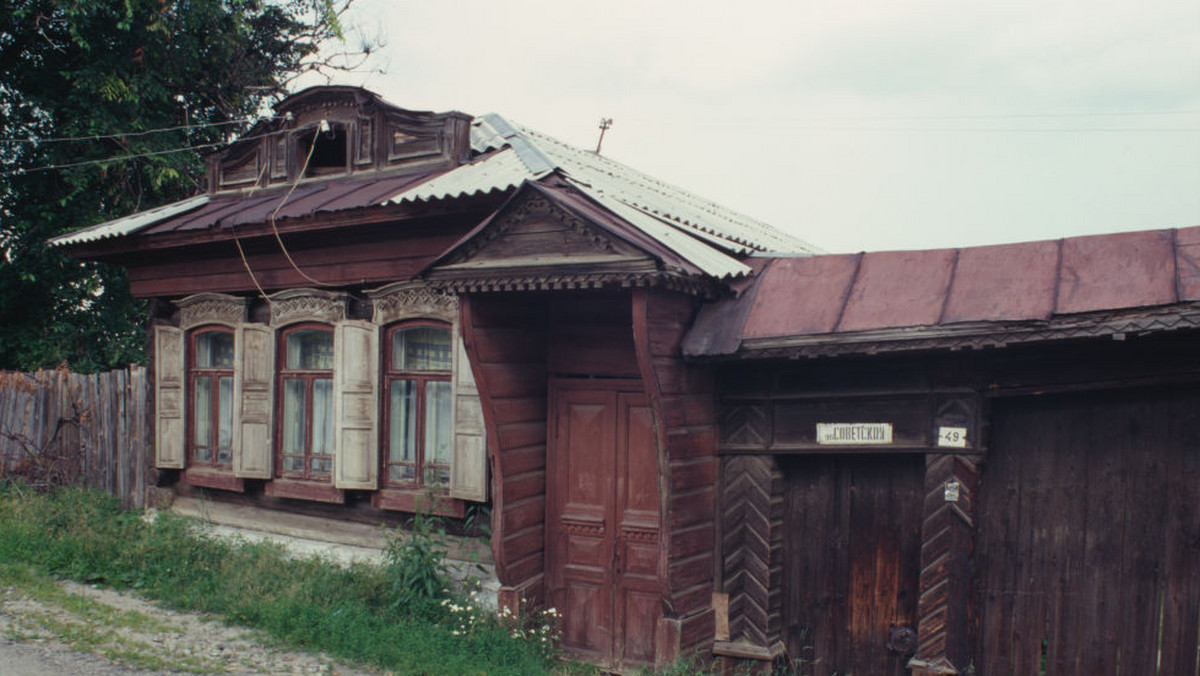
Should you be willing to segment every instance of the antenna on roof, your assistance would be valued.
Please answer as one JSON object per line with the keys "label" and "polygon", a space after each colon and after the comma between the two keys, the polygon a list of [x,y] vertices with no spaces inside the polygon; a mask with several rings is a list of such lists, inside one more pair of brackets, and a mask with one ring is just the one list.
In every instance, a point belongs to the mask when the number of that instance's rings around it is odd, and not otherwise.
{"label": "antenna on roof", "polygon": [[602,144],[605,132],[611,127],[613,122],[612,118],[602,118],[599,125],[600,133],[595,152],[596,154],[600,154]]}

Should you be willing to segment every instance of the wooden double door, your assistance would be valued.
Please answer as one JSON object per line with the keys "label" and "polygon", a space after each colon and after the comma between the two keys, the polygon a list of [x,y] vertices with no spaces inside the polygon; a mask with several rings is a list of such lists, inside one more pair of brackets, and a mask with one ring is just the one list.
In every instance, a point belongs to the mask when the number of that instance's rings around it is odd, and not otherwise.
{"label": "wooden double door", "polygon": [[651,409],[638,381],[619,380],[563,379],[551,382],[547,476],[546,566],[548,599],[564,617],[563,644],[568,654],[613,668],[653,663],[655,652],[655,630],[661,614],[659,476]]}

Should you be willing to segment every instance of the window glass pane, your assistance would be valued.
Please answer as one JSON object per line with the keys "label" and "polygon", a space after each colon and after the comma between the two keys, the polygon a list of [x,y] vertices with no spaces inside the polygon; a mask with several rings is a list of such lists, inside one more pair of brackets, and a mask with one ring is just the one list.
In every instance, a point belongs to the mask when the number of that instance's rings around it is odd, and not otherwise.
{"label": "window glass pane", "polygon": [[223,331],[207,331],[196,336],[196,342],[195,367],[200,368],[233,368],[234,352],[234,338],[232,333]]}
{"label": "window glass pane", "polygon": [[331,331],[324,329],[302,329],[288,333],[286,347],[286,367],[290,369],[319,370],[329,370],[333,368],[333,335]]}
{"label": "window glass pane", "polygon": [[333,407],[333,390],[332,379],[318,379],[313,382],[314,389],[313,400],[313,446],[312,453],[316,455],[332,455],[334,442]]}
{"label": "window glass pane", "polygon": [[448,464],[450,460],[451,428],[451,392],[450,383],[446,381],[430,381],[426,383],[425,436],[425,448],[426,462],[441,465]]}
{"label": "window glass pane", "polygon": [[415,327],[398,331],[393,334],[393,345],[392,360],[393,368],[399,370],[449,370],[451,367],[450,330],[432,327]]}
{"label": "window glass pane", "polygon": [[218,379],[219,388],[218,415],[218,444],[221,449],[229,449],[232,445],[233,407],[233,377],[223,376]]}
{"label": "window glass pane", "polygon": [[305,420],[305,381],[300,379],[285,379],[284,383],[283,430],[283,454],[304,454],[303,444]]}
{"label": "window glass pane", "polygon": [[390,390],[389,415],[389,462],[416,462],[416,383],[410,380],[392,380]]}
{"label": "window glass pane", "polygon": [[391,465],[389,469],[389,473],[388,480],[394,482],[409,483],[414,482],[416,477],[414,465]]}
{"label": "window glass pane", "polygon": [[194,379],[193,435],[194,447],[211,447],[211,405],[212,401],[211,376],[201,376]]}

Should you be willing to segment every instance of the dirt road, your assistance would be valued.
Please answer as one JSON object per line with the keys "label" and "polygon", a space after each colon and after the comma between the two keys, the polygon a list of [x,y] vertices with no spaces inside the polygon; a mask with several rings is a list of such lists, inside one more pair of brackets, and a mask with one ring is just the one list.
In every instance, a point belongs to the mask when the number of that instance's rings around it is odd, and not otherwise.
{"label": "dirt road", "polygon": [[162,676],[184,673],[217,674],[263,674],[273,676],[335,675],[340,676],[375,676],[375,672],[339,663],[321,655],[273,648],[247,629],[227,626],[209,618],[165,610],[132,596],[72,583],[63,583],[57,592],[37,598],[16,588],[0,589],[0,676]]}

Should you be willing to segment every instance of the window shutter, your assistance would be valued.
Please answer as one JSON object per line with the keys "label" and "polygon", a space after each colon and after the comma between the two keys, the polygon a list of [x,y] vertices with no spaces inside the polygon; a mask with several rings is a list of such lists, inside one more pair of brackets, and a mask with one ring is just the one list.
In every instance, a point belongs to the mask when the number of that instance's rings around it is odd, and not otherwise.
{"label": "window shutter", "polygon": [[274,331],[265,325],[246,324],[238,327],[235,337],[235,387],[233,467],[235,476],[243,478],[269,479],[273,476],[272,431],[274,369]]}
{"label": "window shutter", "polygon": [[338,324],[335,330],[334,351],[335,364],[334,381],[335,454],[334,463],[334,486],[340,489],[376,489],[379,459],[378,452],[377,418],[378,342],[376,326],[366,322],[347,321]]}
{"label": "window shutter", "polygon": [[185,393],[184,331],[176,327],[155,326],[155,408],[156,414],[155,467],[179,469],[184,468],[185,448],[185,425],[184,421]]}
{"label": "window shutter", "polygon": [[453,362],[454,404],[454,416],[455,426],[450,488],[451,497],[464,500],[482,502],[487,500],[487,465],[485,427],[479,395],[461,337],[455,332],[456,349]]}

